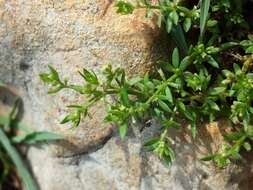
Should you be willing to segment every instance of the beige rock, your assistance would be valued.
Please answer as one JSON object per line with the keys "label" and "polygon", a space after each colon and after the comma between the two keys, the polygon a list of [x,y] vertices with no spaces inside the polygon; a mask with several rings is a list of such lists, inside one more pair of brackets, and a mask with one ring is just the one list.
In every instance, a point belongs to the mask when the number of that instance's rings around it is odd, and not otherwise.
{"label": "beige rock", "polygon": [[83,67],[99,72],[102,66],[110,61],[115,66],[125,67],[130,75],[143,74],[152,69],[152,64],[162,56],[166,55],[165,41],[153,22],[143,18],[144,12],[140,10],[131,15],[125,16],[120,16],[116,14],[110,0],[0,0],[0,79],[16,87],[24,102],[24,118],[28,124],[38,130],[56,131],[65,135],[66,139],[45,149],[31,148],[28,153],[32,169],[42,190],[88,190],[92,189],[103,190],[168,190],[246,190],[252,188],[252,160],[250,156],[240,164],[234,164],[224,170],[219,170],[211,163],[203,163],[198,159],[203,155],[209,152],[216,152],[224,141],[221,135],[222,128],[225,124],[221,122],[201,128],[197,141],[193,141],[186,126],[183,131],[170,131],[176,143],[174,147],[177,153],[177,159],[171,168],[165,167],[153,154],[144,152],[141,147],[144,140],[156,134],[159,127],[155,125],[145,129],[140,140],[131,135],[125,142],[121,142],[110,125],[103,123],[104,110],[103,105],[99,104],[91,110],[93,118],[84,120],[78,129],[70,130],[68,125],[59,125],[60,121],[69,110],[65,109],[63,105],[83,102],[84,98],[71,91],[63,91],[57,95],[49,96],[46,92],[46,87],[40,80],[38,76],[41,72],[47,71],[47,65],[52,64],[59,72],[63,76],[76,83],[83,83],[82,78],[76,73]]}
{"label": "beige rock", "polygon": [[102,0],[98,1],[84,1],[80,0],[72,1],[44,1],[40,0],[34,1],[25,1],[7,0],[1,2],[0,7],[1,23],[4,27],[0,30],[1,52],[1,69],[0,74],[3,79],[18,86],[28,94],[24,99],[26,105],[32,105],[27,112],[31,112],[30,114],[34,121],[33,125],[43,128],[64,133],[66,137],[65,141],[59,144],[64,145],[53,150],[58,155],[67,156],[88,151],[89,148],[98,146],[106,140],[112,134],[111,126],[105,124],[103,121],[104,112],[102,106],[97,106],[91,111],[94,116],[92,120],[86,119],[82,123],[79,129],[69,131],[68,127],[59,125],[60,120],[69,110],[64,109],[64,105],[66,105],[84,101],[81,97],[74,93],[65,91],[57,95],[52,96],[46,95],[46,86],[39,80],[38,75],[42,72],[47,71],[47,65],[52,64],[59,72],[63,76],[69,78],[71,82],[82,83],[82,79],[78,75],[78,71],[83,67],[94,70],[99,72],[103,65],[111,61],[114,66],[121,66],[126,68],[131,74],[138,73],[144,73],[151,69],[151,65],[158,56],[160,44],[155,42],[159,33],[152,22],[143,19],[144,11],[138,11],[135,15],[125,16],[121,16],[117,15],[111,3]]}

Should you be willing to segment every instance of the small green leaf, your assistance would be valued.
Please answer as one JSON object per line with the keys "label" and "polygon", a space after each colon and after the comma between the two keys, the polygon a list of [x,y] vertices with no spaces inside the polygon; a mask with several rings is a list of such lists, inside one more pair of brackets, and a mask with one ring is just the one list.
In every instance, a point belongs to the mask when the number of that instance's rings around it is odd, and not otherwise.
{"label": "small green leaf", "polygon": [[226,87],[217,87],[210,89],[209,92],[210,95],[218,95],[225,92],[226,91]]}
{"label": "small green leaf", "polygon": [[251,46],[249,47],[244,51],[248,54],[253,53],[253,46]]}
{"label": "small green leaf", "polygon": [[190,30],[191,26],[191,18],[187,18],[184,20],[183,27],[185,32],[188,32]]}
{"label": "small green leaf", "polygon": [[163,101],[162,100],[158,100],[158,103],[161,108],[165,111],[168,112],[172,112],[172,111],[168,105]]}
{"label": "small green leaf", "polygon": [[45,83],[51,83],[53,81],[50,77],[49,74],[43,73],[39,75],[40,79]]}
{"label": "small green leaf", "polygon": [[206,156],[200,159],[200,160],[205,161],[209,161],[213,160],[218,156],[215,154],[207,156]]}
{"label": "small green leaf", "polygon": [[173,24],[170,18],[167,18],[166,25],[166,29],[168,33],[170,33],[172,29]]}
{"label": "small green leaf", "polygon": [[66,116],[65,117],[61,122],[60,124],[64,124],[70,122],[74,122],[79,123],[80,121],[80,112],[75,112],[71,113]]}
{"label": "small green leaf", "polygon": [[191,64],[190,59],[189,55],[188,57],[187,55],[181,62],[180,67],[179,65],[180,70],[184,71],[184,69],[185,71],[187,67]]}
{"label": "small green leaf", "polygon": [[172,11],[170,14],[170,18],[173,22],[176,26],[177,25],[179,20],[179,16],[176,11]]}
{"label": "small green leaf", "polygon": [[250,46],[252,46],[253,44],[253,42],[249,40],[244,40],[240,42],[240,45],[245,47]]}
{"label": "small green leaf", "polygon": [[48,65],[49,69],[50,69],[51,73],[52,80],[59,81],[59,75],[57,71],[55,70],[57,69],[53,69],[55,68],[51,65]]}
{"label": "small green leaf", "polygon": [[129,104],[128,92],[126,88],[127,87],[122,87],[120,91],[120,95],[122,102],[125,106],[128,106]]}
{"label": "small green leaf", "polygon": [[237,64],[233,64],[233,67],[236,74],[240,74],[241,73],[241,69],[239,65]]}
{"label": "small green leaf", "polygon": [[171,127],[175,128],[179,128],[181,125],[178,123],[172,120],[167,120],[162,122],[162,126],[164,126],[166,128],[173,128]]}
{"label": "small green leaf", "polygon": [[173,97],[171,91],[169,87],[166,87],[165,91],[166,95],[166,96],[169,102],[173,103]]}
{"label": "small green leaf", "polygon": [[130,85],[131,86],[132,86],[141,81],[142,79],[138,76],[133,78],[132,78],[126,82]]}
{"label": "small green leaf", "polygon": [[248,111],[246,111],[243,116],[243,122],[244,130],[247,131],[249,126],[250,119],[250,115]]}
{"label": "small green leaf", "polygon": [[216,20],[208,20],[207,25],[209,27],[213,27],[217,25],[218,23],[218,21]]}
{"label": "small green leaf", "polygon": [[222,51],[228,49],[232,48],[239,45],[237,42],[227,42],[222,44],[221,43],[220,48]]}
{"label": "small green leaf", "polygon": [[243,145],[243,146],[245,149],[245,150],[249,152],[251,149],[251,145],[247,142],[246,141]]}
{"label": "small green leaf", "polygon": [[126,123],[122,123],[124,124],[120,125],[119,130],[120,138],[123,140],[125,137],[127,133],[128,128],[128,124]]}
{"label": "small green leaf", "polygon": [[183,112],[186,111],[186,108],[183,102],[178,102],[178,106]]}
{"label": "small green leaf", "polygon": [[152,139],[151,139],[146,142],[145,141],[144,147],[149,151],[154,151],[157,147],[159,145],[160,139],[158,138],[154,138]]}
{"label": "small green leaf", "polygon": [[220,109],[218,105],[213,101],[209,100],[208,103],[210,105],[211,109],[215,110],[216,111],[220,111]]}
{"label": "small green leaf", "polygon": [[211,65],[216,68],[219,68],[219,64],[217,62],[212,56],[208,56],[208,58],[207,62]]}
{"label": "small green leaf", "polygon": [[179,52],[178,48],[174,48],[172,55],[172,63],[175,68],[178,68],[179,66]]}
{"label": "small green leaf", "polygon": [[159,14],[157,18],[157,25],[160,29],[161,28],[163,16]]}
{"label": "small green leaf", "polygon": [[192,137],[195,139],[197,135],[197,130],[196,123],[194,120],[191,124],[191,129]]}
{"label": "small green leaf", "polygon": [[50,88],[48,91],[48,94],[53,94],[58,92],[64,88],[62,86],[58,86],[54,88]]}
{"label": "small green leaf", "polygon": [[83,72],[79,72],[79,74],[83,77],[85,81],[92,84],[97,85],[99,84],[98,79],[95,73],[94,72],[90,72],[86,69],[83,69]]}

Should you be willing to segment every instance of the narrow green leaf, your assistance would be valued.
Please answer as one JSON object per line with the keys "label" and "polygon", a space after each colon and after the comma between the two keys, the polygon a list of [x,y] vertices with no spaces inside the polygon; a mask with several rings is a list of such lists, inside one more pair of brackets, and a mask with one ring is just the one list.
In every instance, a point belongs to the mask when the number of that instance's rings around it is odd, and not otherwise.
{"label": "narrow green leaf", "polygon": [[157,18],[157,25],[160,29],[161,28],[163,16],[159,14]]}
{"label": "narrow green leaf", "polygon": [[208,20],[207,23],[207,27],[213,27],[217,25],[218,21],[216,20]]}
{"label": "narrow green leaf", "polygon": [[213,101],[209,100],[208,103],[210,105],[211,109],[218,111],[220,111],[220,109],[218,105]]}
{"label": "narrow green leaf", "polygon": [[42,131],[38,132],[34,132],[27,135],[22,139],[20,139],[20,142],[27,144],[35,144],[41,142],[49,141],[53,141],[63,139],[63,136],[61,135],[49,132],[45,132]]}
{"label": "narrow green leaf", "polygon": [[218,95],[226,91],[226,87],[216,87],[211,89],[210,88],[209,93],[211,95]]}
{"label": "narrow green leaf", "polygon": [[200,159],[200,160],[205,161],[209,161],[213,160],[218,156],[215,154],[207,156],[206,156]]}
{"label": "narrow green leaf", "polygon": [[83,72],[79,72],[79,73],[84,79],[86,81],[92,84],[97,85],[98,85],[98,79],[95,73],[94,72],[90,72],[86,69],[83,69]]}
{"label": "narrow green leaf", "polygon": [[173,23],[172,22],[170,18],[167,18],[166,25],[166,29],[169,34],[171,32]]}
{"label": "narrow green leaf", "polygon": [[184,54],[187,54],[188,52],[188,46],[186,42],[185,36],[180,24],[176,25],[173,25],[172,29],[171,30],[172,39],[176,42],[177,46],[182,50],[183,50]]}
{"label": "narrow green leaf", "polygon": [[179,67],[181,71],[185,71],[187,67],[191,64],[190,59],[189,55],[188,57],[187,55],[181,62]]}
{"label": "narrow green leaf", "polygon": [[174,48],[172,55],[172,63],[175,68],[178,68],[179,66],[179,52],[178,48]]}
{"label": "narrow green leaf", "polygon": [[158,141],[159,143],[159,138],[154,138],[152,139],[151,139],[144,143],[144,146],[150,146],[157,143]]}
{"label": "narrow green leaf", "polygon": [[233,64],[233,67],[236,74],[240,74],[241,73],[241,69],[239,65],[237,64]]}
{"label": "narrow green leaf", "polygon": [[178,123],[172,120],[167,120],[163,122],[162,121],[162,126],[164,126],[166,128],[173,128],[171,127],[175,128],[179,128],[181,125]]}
{"label": "narrow green leaf", "polygon": [[224,43],[220,45],[220,49],[221,51],[232,48],[239,45],[237,42],[228,42]]}
{"label": "narrow green leaf", "polygon": [[142,80],[139,76],[132,78],[126,82],[131,86],[134,85]]}
{"label": "narrow green leaf", "polygon": [[191,18],[187,18],[184,20],[183,27],[185,32],[188,32],[190,30],[191,26]]}
{"label": "narrow green leaf", "polygon": [[183,102],[178,102],[178,106],[183,112],[186,111],[186,107]]}
{"label": "narrow green leaf", "polygon": [[162,100],[158,100],[158,103],[161,108],[165,111],[168,112],[172,112],[172,111],[168,105],[164,102]]}
{"label": "narrow green leaf", "polygon": [[173,103],[173,98],[172,93],[169,87],[166,87],[165,91],[166,95],[166,99],[167,98],[169,102]]}
{"label": "narrow green leaf", "polygon": [[246,111],[243,116],[243,122],[244,130],[247,131],[249,126],[250,119],[250,115],[248,111]]}
{"label": "narrow green leaf", "polygon": [[195,139],[197,135],[197,130],[196,123],[194,120],[191,124],[191,129],[192,137]]}
{"label": "narrow green leaf", "polygon": [[120,139],[121,137],[122,141],[125,137],[127,133],[128,128],[128,124],[127,123],[123,123],[119,128]]}
{"label": "narrow green leaf", "polygon": [[173,22],[174,25],[177,25],[179,20],[179,16],[176,11],[172,11],[170,14],[170,18]]}
{"label": "narrow green leaf", "polygon": [[247,142],[246,141],[243,145],[243,146],[245,149],[245,150],[249,152],[251,149],[251,145]]}
{"label": "narrow green leaf", "polygon": [[248,47],[245,51],[247,54],[252,53],[253,53],[253,46],[249,46],[251,47]]}
{"label": "narrow green leaf", "polygon": [[129,101],[128,94],[126,87],[122,87],[120,91],[120,96],[122,101],[125,106],[128,106],[129,105]]}
{"label": "narrow green leaf", "polygon": [[51,73],[52,80],[59,81],[59,75],[57,71],[55,70],[57,69],[53,69],[55,68],[51,65],[48,65],[49,69],[50,69]]}
{"label": "narrow green leaf", "polygon": [[43,73],[39,75],[40,79],[45,83],[49,83],[53,81],[50,77],[49,74]]}
{"label": "narrow green leaf", "polygon": [[200,18],[200,38],[203,39],[204,34],[207,21],[208,15],[210,4],[210,0],[202,0],[201,3]]}
{"label": "narrow green leaf", "polygon": [[1,127],[0,130],[0,142],[4,148],[5,149],[15,165],[18,173],[22,180],[27,190],[36,190],[38,189],[32,177],[25,166],[25,164],[22,160],[20,156],[16,150],[11,144],[8,138],[3,131]]}
{"label": "narrow green leaf", "polygon": [[208,58],[207,62],[211,65],[216,68],[219,68],[219,64],[217,62],[212,56],[208,56]]}

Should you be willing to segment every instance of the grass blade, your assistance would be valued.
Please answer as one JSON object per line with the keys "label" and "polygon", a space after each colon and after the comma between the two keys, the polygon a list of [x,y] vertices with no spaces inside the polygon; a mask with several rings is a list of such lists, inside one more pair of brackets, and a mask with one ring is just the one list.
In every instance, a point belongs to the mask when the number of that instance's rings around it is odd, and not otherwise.
{"label": "grass blade", "polygon": [[26,136],[25,137],[22,141],[23,143],[28,144],[35,144],[41,142],[50,141],[54,141],[58,140],[63,139],[63,136],[58,134],[53,133],[44,131],[40,131],[42,132],[35,132],[31,133]]}
{"label": "grass blade", "polygon": [[17,171],[26,187],[29,190],[36,190],[38,189],[37,186],[32,177],[25,166],[20,156],[16,150],[11,144],[8,138],[3,131],[1,127],[0,129],[0,142],[3,146],[4,148],[8,153],[8,154],[12,160],[16,167]]}
{"label": "grass blade", "polygon": [[200,41],[204,40],[203,39],[204,34],[205,30],[205,28],[207,21],[208,15],[210,4],[210,0],[202,0],[201,3],[200,18]]}
{"label": "grass blade", "polygon": [[173,25],[172,29],[171,30],[171,34],[173,39],[176,43],[179,48],[183,50],[184,54],[187,54],[188,50],[188,46],[186,42],[185,36],[181,26],[179,24],[177,25]]}

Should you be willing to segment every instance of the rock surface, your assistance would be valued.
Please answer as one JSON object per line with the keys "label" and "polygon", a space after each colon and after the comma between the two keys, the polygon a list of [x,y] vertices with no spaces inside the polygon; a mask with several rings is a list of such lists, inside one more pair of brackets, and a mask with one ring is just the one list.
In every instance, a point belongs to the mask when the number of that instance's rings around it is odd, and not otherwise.
{"label": "rock surface", "polygon": [[[69,130],[68,126],[59,126],[59,121],[68,110],[64,109],[64,105],[83,101],[76,93],[64,91],[57,95],[51,96],[47,95],[46,88],[38,78],[39,73],[46,71],[48,63],[54,65],[60,73],[74,82],[83,82],[76,72],[83,67],[99,71],[106,62],[111,62],[115,66],[120,66],[126,68],[129,74],[143,74],[152,68],[152,63],[164,53],[165,46],[157,29],[153,23],[143,18],[144,14],[141,10],[129,16],[121,16],[117,15],[110,0],[0,0],[0,79],[16,87],[23,99],[24,105],[24,120],[38,130],[50,130],[65,134],[66,138],[64,141],[43,149],[36,147],[31,148],[28,152],[28,157],[31,163],[31,167],[42,190],[108,190],[160,190],[218,190],[244,190],[251,189],[253,174],[250,157],[246,163],[233,165],[225,170],[219,170],[212,165],[199,161],[199,157],[204,153],[217,150],[222,141],[217,123],[203,128],[198,143],[193,143],[187,130],[175,139],[176,145],[177,159],[171,168],[165,167],[154,155],[144,152],[141,147],[144,139],[151,135],[156,133],[156,125],[146,128],[142,135],[143,139],[138,139],[131,135],[122,143],[114,132],[112,127],[103,122],[104,109],[100,104],[92,110],[94,116],[92,120],[85,120],[78,129]],[[3,93],[3,89],[0,89],[0,99],[4,100],[9,98],[8,94]],[[0,105],[0,113],[4,107]],[[223,126],[222,121],[218,124]]]}

